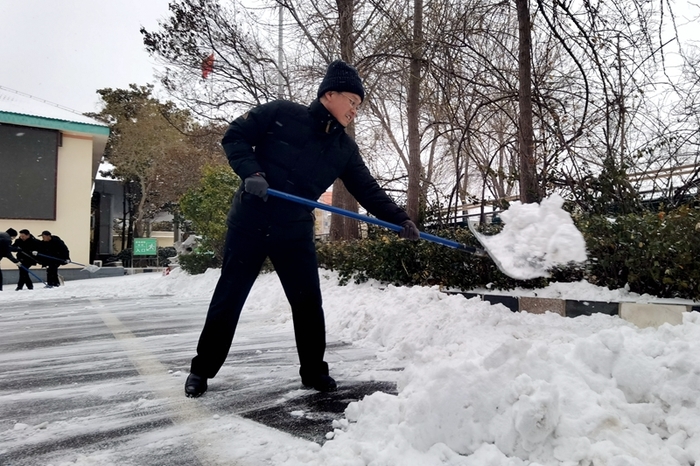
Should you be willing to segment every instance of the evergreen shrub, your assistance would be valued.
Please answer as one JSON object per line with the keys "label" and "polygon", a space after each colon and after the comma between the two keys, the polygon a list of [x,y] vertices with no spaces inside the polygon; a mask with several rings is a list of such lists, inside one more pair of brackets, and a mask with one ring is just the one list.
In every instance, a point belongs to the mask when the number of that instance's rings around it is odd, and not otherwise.
{"label": "evergreen shrub", "polygon": [[177,256],[177,250],[173,247],[159,247],[157,252],[158,256],[158,262],[159,266],[166,266],[170,264],[169,258]]}
{"label": "evergreen shrub", "polygon": [[[319,263],[322,267],[339,272],[340,284],[345,284],[352,280],[359,283],[372,279],[396,285],[416,285],[431,286],[436,285],[450,289],[466,290],[487,285],[504,289],[527,284],[532,287],[542,286],[543,279],[524,281],[513,280],[501,273],[490,259],[477,257],[461,251],[428,241],[410,241],[401,239],[394,233],[374,234],[368,239],[346,242],[332,242],[320,243],[317,247]],[[465,244],[478,246],[477,242],[468,229],[454,229],[435,230],[430,233]]]}
{"label": "evergreen shrub", "polygon": [[122,262],[122,266],[127,268],[131,267],[132,253],[132,249],[130,248],[126,248],[116,254],[117,260],[118,260]]}
{"label": "evergreen shrub", "polygon": [[213,252],[209,251],[194,251],[193,253],[178,256],[178,263],[182,269],[192,275],[204,273],[209,268],[216,268],[221,267],[221,262]]}
{"label": "evergreen shrub", "polygon": [[220,264],[222,260],[227,228],[226,221],[233,197],[241,182],[239,177],[234,173],[228,165],[220,165],[207,165],[202,168],[202,176],[198,185],[190,189],[180,198],[179,206],[185,220],[191,222],[194,232],[202,237],[200,246],[203,250],[212,251]]}
{"label": "evergreen shrub", "polygon": [[610,218],[599,216],[586,217],[578,220],[577,225],[586,238],[589,260],[587,267],[587,278],[590,282],[613,289],[628,286],[631,291],[642,294],[646,293],[662,297],[675,297],[700,300],[700,245],[698,238],[700,227],[700,211],[696,207],[683,206],[674,210],[631,214]]}

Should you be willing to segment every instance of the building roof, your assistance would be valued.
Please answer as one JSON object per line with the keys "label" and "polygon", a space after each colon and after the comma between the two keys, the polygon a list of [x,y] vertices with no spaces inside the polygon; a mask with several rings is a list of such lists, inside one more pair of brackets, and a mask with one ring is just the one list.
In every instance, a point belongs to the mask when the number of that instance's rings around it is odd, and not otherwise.
{"label": "building roof", "polygon": [[46,101],[0,86],[0,124],[11,124],[36,128],[56,130],[69,134],[86,134],[92,136],[92,172],[97,173],[98,167],[106,146],[110,131],[108,125],[74,111],[65,107]]}
{"label": "building roof", "polygon": [[13,124],[50,129],[107,136],[109,132],[108,125],[62,106],[38,99],[0,86],[0,123]]}

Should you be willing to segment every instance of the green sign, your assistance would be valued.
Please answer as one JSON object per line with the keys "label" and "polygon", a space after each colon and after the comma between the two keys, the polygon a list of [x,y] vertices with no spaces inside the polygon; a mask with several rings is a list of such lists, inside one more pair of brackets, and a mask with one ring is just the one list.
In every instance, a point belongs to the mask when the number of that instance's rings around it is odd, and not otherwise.
{"label": "green sign", "polygon": [[157,239],[153,238],[134,238],[134,243],[133,256],[157,256]]}

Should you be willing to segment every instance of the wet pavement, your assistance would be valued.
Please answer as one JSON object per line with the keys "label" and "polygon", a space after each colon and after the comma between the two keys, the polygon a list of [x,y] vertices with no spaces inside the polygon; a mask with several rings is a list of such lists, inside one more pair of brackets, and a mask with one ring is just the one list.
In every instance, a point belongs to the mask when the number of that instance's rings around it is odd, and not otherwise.
{"label": "wet pavement", "polygon": [[[268,442],[290,435],[302,442],[324,442],[334,420],[341,419],[346,405],[376,391],[396,393],[391,371],[386,371],[385,381],[354,377],[373,365],[374,354],[341,342],[328,342],[327,358],[339,383],[339,391],[329,394],[303,389],[299,381],[297,359],[291,325],[272,325],[247,319],[244,311],[227,363],[202,397],[195,400],[184,397],[183,386],[209,300],[157,296],[132,300],[69,298],[56,301],[2,303],[0,318],[0,466],[81,464],[168,465],[241,464],[271,464]],[[213,429],[211,419],[220,423]]]}

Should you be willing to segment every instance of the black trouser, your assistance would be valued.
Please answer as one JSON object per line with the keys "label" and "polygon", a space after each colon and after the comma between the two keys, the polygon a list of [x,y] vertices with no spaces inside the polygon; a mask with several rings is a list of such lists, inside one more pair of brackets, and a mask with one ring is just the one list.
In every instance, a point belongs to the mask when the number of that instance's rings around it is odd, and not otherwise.
{"label": "black trouser", "polygon": [[22,263],[23,267],[19,267],[19,279],[17,285],[17,289],[22,289],[26,283],[27,289],[33,289],[33,283],[30,277],[28,270],[33,264]]}
{"label": "black trouser", "polygon": [[46,266],[47,268],[47,286],[57,287],[61,285],[58,278],[58,268],[60,264],[56,263],[50,263]]}
{"label": "black trouser", "polygon": [[315,247],[312,235],[302,240],[273,240],[263,235],[256,236],[234,227],[229,227],[221,275],[214,292],[197,348],[197,355],[192,359],[191,372],[205,378],[213,378],[222,366],[228,354],[243,305],[266,257],[270,258],[291,306],[297,349],[301,366],[300,373],[303,379],[322,374],[328,374],[328,366],[323,360],[326,345],[325,326]]}

